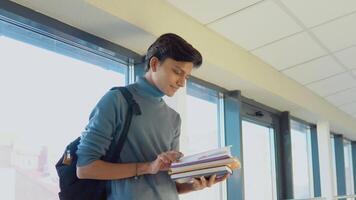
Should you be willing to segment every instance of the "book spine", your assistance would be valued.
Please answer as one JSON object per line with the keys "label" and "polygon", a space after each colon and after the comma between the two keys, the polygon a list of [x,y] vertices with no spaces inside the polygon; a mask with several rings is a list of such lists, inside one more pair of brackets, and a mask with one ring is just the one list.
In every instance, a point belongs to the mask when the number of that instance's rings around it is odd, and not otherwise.
{"label": "book spine", "polygon": [[224,159],[231,158],[230,156],[226,155],[223,156],[212,158],[201,160],[195,161],[184,163],[176,163],[172,164],[171,168],[175,168],[179,167],[192,165],[197,164],[209,162],[220,160]]}

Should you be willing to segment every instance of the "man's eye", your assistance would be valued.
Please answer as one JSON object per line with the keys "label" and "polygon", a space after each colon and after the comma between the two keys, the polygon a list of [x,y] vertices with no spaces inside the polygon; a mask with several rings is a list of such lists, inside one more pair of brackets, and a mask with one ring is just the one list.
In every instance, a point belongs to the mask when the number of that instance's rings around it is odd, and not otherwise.
{"label": "man's eye", "polygon": [[181,73],[177,70],[173,70],[175,74],[179,75]]}

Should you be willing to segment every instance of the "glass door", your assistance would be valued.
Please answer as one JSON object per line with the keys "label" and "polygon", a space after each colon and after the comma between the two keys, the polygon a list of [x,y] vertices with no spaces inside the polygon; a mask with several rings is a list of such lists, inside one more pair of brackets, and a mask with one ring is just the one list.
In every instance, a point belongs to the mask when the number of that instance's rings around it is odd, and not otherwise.
{"label": "glass door", "polygon": [[257,199],[272,200],[277,199],[276,194],[276,182],[275,163],[274,132],[273,128],[268,127],[244,120],[242,122],[243,146],[243,156],[244,178],[244,182],[245,200],[253,200]]}
{"label": "glass door", "polygon": [[279,126],[279,118],[277,113],[262,105],[247,102],[243,102],[241,116],[242,114],[242,152],[244,200],[254,200],[259,199],[270,200],[274,200],[278,199],[277,189],[276,160],[276,135],[278,134]]}

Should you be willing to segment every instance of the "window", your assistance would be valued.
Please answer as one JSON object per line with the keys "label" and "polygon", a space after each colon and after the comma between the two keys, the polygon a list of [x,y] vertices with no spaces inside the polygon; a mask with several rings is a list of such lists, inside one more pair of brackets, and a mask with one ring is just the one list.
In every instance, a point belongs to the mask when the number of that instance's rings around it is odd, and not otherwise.
{"label": "window", "polygon": [[[242,122],[243,144],[243,155],[244,177],[244,183],[245,199],[248,200],[260,199],[271,200],[276,199],[275,176],[275,168],[274,161],[275,163],[274,150],[274,133],[272,128],[267,127],[243,120]],[[256,153],[257,150],[260,153]]]}
{"label": "window", "polygon": [[337,195],[337,183],[336,166],[335,149],[335,141],[334,136],[332,133],[330,136],[331,147],[332,157],[332,163],[333,179],[333,184],[334,194]]}
{"label": "window", "polygon": [[[167,104],[171,106],[180,113],[182,120],[182,134],[180,140],[180,150],[186,155],[197,153],[206,150],[217,148],[222,145],[220,138],[220,125],[219,121],[220,111],[218,92],[190,81],[187,83],[186,92],[183,90],[173,98],[166,98]],[[198,199],[213,200],[224,199],[226,188],[224,184],[217,184],[212,187],[205,190],[186,194],[180,195],[180,199],[185,200],[193,200]]]}
{"label": "window", "polygon": [[58,178],[54,166],[62,154],[66,145],[80,135],[88,121],[89,114],[101,97],[113,86],[125,85],[126,69],[125,65],[69,45],[61,42],[2,21],[0,21],[0,28],[3,32],[0,38],[0,89],[1,93],[0,114],[1,125],[0,130],[0,176],[5,178],[0,178],[0,193],[3,199],[12,200],[16,199],[39,200],[58,199]]}
{"label": "window", "polygon": [[311,153],[311,149],[310,126],[296,121],[291,119],[291,133],[292,159],[293,181],[293,185],[294,197],[295,199],[302,198],[309,198],[314,196],[313,181],[312,162]]}
{"label": "window", "polygon": [[[344,151],[345,169],[346,188],[346,191],[347,195],[353,195],[354,193],[353,172],[352,155],[351,142],[347,140],[344,140]],[[353,198],[347,198],[350,200],[355,199]]]}
{"label": "window", "polygon": [[190,82],[187,87],[186,104],[186,123],[187,133],[186,135],[188,139],[186,144],[183,144],[182,148],[187,152],[192,153],[197,153],[203,150],[207,150],[217,148],[220,146],[219,129],[218,131],[219,123],[218,119],[219,113],[217,92],[210,91],[205,94],[204,90],[208,91],[209,89],[203,87],[197,84]]}
{"label": "window", "polygon": [[243,177],[244,199],[247,200],[263,199],[268,200],[273,200],[277,199],[276,174],[276,158],[275,135],[279,125],[276,121],[278,121],[277,116],[269,112],[265,111],[263,105],[255,105],[254,101],[245,100],[243,99],[241,115],[242,117],[242,139]]}

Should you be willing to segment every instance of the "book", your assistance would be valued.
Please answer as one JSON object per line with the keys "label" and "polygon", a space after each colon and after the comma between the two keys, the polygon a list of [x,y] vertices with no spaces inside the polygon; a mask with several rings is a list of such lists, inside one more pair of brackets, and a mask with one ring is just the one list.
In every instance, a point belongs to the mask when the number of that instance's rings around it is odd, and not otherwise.
{"label": "book", "polygon": [[185,165],[178,167],[171,168],[169,171],[170,174],[180,173],[190,171],[201,169],[212,168],[212,167],[227,166],[231,168],[233,168],[235,167],[231,164],[237,162],[237,159],[235,158],[225,158],[227,159],[218,160],[209,162],[193,164],[194,165]]}
{"label": "book", "polygon": [[176,163],[172,163],[171,167],[168,172],[173,180],[177,182],[185,182],[190,181],[194,178],[198,178],[203,176],[208,179],[211,175],[216,174],[217,178],[222,177],[227,174],[232,174],[232,170],[239,168],[241,167],[239,160],[231,155],[231,146],[227,146],[229,147],[225,147],[202,152],[197,154],[186,156],[182,158]]}
{"label": "book", "polygon": [[224,159],[231,158],[231,149],[230,151],[231,146],[227,146],[227,147],[211,150],[192,155],[186,156],[185,156],[182,158],[177,162],[172,164],[171,168],[175,168],[183,166],[187,166],[195,164],[210,162]]}
{"label": "book", "polygon": [[171,179],[176,180],[174,181],[184,182],[188,181],[192,178],[196,178],[204,176],[204,177],[208,178],[212,175],[216,173],[217,177],[221,177],[228,173],[232,175],[232,171],[229,167],[225,166],[221,166],[219,167],[210,168],[204,169],[191,171],[180,173],[175,174],[171,175]]}

